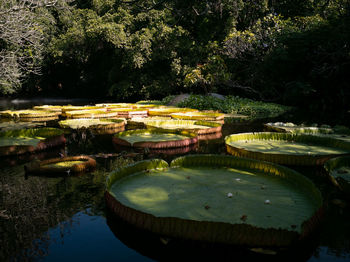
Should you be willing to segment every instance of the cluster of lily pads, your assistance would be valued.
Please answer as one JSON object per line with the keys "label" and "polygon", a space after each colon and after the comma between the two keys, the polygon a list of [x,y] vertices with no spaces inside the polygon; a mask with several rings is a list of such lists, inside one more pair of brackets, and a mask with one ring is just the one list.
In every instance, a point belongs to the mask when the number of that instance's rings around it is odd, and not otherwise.
{"label": "cluster of lily pads", "polygon": [[[147,148],[158,150],[169,149],[176,153],[187,152],[186,150],[174,150],[174,148],[183,148],[187,149],[197,144],[198,138],[205,139],[206,135],[216,133],[217,137],[221,137],[221,130],[224,114],[216,112],[200,112],[196,109],[171,107],[141,102],[142,103],[107,103],[85,106],[59,105],[50,105],[36,106],[32,109],[0,111],[0,117],[2,121],[7,120],[13,121],[0,124],[0,135],[1,139],[0,146],[0,155],[7,156],[38,152],[46,149],[64,145],[65,143],[64,133],[76,130],[89,130],[96,134],[115,134],[112,141],[118,146],[125,146]],[[80,169],[75,168],[82,163],[64,158],[60,161],[56,159],[48,163],[44,162],[39,165],[37,163],[27,168],[27,172],[35,172],[39,173],[43,170],[72,171]],[[50,120],[55,120],[58,128],[47,128],[46,123]],[[125,131],[125,127],[129,124],[129,129],[142,129]],[[180,119],[186,120],[178,120],[178,116],[172,116],[172,114],[180,114]],[[46,166],[50,164],[50,170]]]}
{"label": "cluster of lily pads", "polygon": [[[232,155],[189,155],[176,158],[169,164],[161,159],[146,160],[113,171],[109,174],[106,184],[106,200],[109,208],[120,217],[132,224],[155,233],[172,237],[252,247],[285,248],[307,239],[318,225],[325,210],[320,190],[308,179],[290,168],[279,165],[324,165],[334,178],[340,188],[345,189],[349,182],[349,159],[342,156],[350,154],[350,141],[348,136],[327,126],[317,127],[300,126],[290,123],[269,123],[264,126],[274,132],[265,132],[232,134],[225,137],[227,152]],[[137,104],[123,103],[109,103],[90,106],[39,106],[29,110],[0,112],[1,118],[13,118],[17,120],[32,118],[43,119],[45,114],[57,117],[59,128],[51,128],[43,127],[4,131],[0,132],[0,155],[9,155],[35,152],[65,144],[64,133],[70,131],[88,129],[98,134],[112,134],[112,141],[117,148],[131,147],[162,152],[169,149],[178,154],[188,152],[180,149],[187,149],[197,145],[200,139],[209,139],[208,135],[220,134],[214,138],[220,138],[225,114],[188,108],[170,107],[142,102]],[[28,173],[42,174],[53,173],[77,173],[94,170],[97,161],[87,156],[64,157],[40,161],[36,161],[25,167]]]}
{"label": "cluster of lily pads", "polygon": [[[110,209],[120,217],[132,224],[159,234],[174,237],[252,247],[258,246],[266,248],[287,247],[306,240],[319,224],[324,212],[323,200],[319,189],[307,178],[293,170],[278,164],[293,166],[298,165],[309,166],[324,165],[338,168],[339,161],[336,157],[350,154],[350,144],[342,134],[337,134],[329,127],[321,127],[318,133],[311,128],[312,132],[297,132],[298,126],[293,124],[277,123],[273,126],[293,128],[282,132],[281,128],[273,132],[243,133],[230,135],[225,138],[227,152],[235,157],[216,155],[193,155],[180,157],[173,160],[170,165],[161,159],[142,161],[130,166],[112,171],[107,181],[106,199]],[[342,167],[341,171],[334,171],[339,176],[350,169]],[[140,143],[138,141],[130,139],[128,143]],[[299,128],[305,130],[310,128],[304,126]],[[144,121],[145,126],[153,123]],[[345,162],[349,167],[349,157]],[[328,164],[334,160],[338,164]],[[148,141],[147,146],[152,146]]]}
{"label": "cluster of lily pads", "polygon": [[[303,148],[309,157],[299,157],[310,164],[315,163],[322,165],[326,169],[333,184],[339,188],[343,192],[350,195],[350,165],[349,156],[350,128],[343,126],[336,126],[332,127],[328,125],[322,125],[320,126],[316,124],[309,125],[301,124],[299,125],[292,123],[275,122],[277,123],[267,123],[263,126],[269,131],[276,131],[282,133],[286,136],[292,137],[292,141],[294,142],[293,137],[297,137],[298,141],[301,137],[311,138],[304,135],[312,135],[313,145],[312,143],[313,148],[318,147],[318,151],[308,150],[310,147],[304,147],[294,152],[302,154]],[[269,150],[273,150],[272,146]]]}

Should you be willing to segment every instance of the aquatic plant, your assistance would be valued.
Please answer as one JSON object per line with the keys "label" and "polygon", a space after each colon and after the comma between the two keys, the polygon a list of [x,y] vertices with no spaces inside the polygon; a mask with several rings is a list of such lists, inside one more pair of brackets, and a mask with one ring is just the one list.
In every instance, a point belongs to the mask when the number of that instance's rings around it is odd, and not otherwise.
{"label": "aquatic plant", "polygon": [[64,145],[66,141],[64,137],[64,131],[59,129],[53,128],[36,128],[32,129],[23,129],[6,131],[0,132],[0,156],[7,155],[15,155],[27,153],[31,153],[55,147]]}
{"label": "aquatic plant", "polygon": [[350,194],[350,156],[343,156],[339,157],[333,158],[329,160],[324,164],[324,168],[326,169],[333,184],[346,194]]}
{"label": "aquatic plant", "polygon": [[56,158],[40,161],[34,161],[29,165],[25,165],[24,167],[26,174],[46,175],[65,174],[65,175],[76,174],[91,171],[96,167],[96,161],[92,158],[88,156],[80,155],[82,156],[65,157],[61,158]]}
{"label": "aquatic plant", "polygon": [[304,239],[312,233],[318,225],[323,213],[323,200],[320,192],[310,180],[291,169],[270,163],[247,159],[228,156],[210,155],[192,155],[174,159],[169,166],[164,160],[156,159],[138,162],[134,164],[111,172],[106,182],[106,190],[105,197],[109,208],[124,220],[133,225],[167,237],[183,238],[187,239],[252,247],[288,247]]}
{"label": "aquatic plant", "polygon": [[350,143],[329,137],[324,137],[311,135],[286,133],[268,132],[262,132],[258,133],[243,133],[230,135],[225,138],[225,142],[228,153],[237,156],[247,157],[262,160],[283,164],[292,165],[323,165],[325,161],[333,157],[348,154],[350,153]]}
{"label": "aquatic plant", "polygon": [[113,142],[117,145],[132,147],[137,147],[157,149],[167,148],[184,147],[197,143],[198,139],[196,134],[192,132],[185,131],[171,130],[158,129],[154,130],[144,130],[131,130],[118,133],[113,136]]}

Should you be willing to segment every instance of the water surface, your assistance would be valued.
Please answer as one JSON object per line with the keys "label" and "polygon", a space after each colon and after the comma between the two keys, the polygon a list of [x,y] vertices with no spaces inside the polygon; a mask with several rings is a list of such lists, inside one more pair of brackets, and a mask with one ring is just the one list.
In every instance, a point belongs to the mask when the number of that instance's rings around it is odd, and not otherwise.
{"label": "water surface", "polygon": [[[143,159],[162,158],[169,162],[178,155],[174,154],[143,152],[135,152],[131,150],[116,150],[111,141],[113,135],[97,135],[87,132],[77,132],[69,135],[66,148],[45,152],[39,154],[0,159],[0,261],[139,261],[151,261],[156,260],[171,261],[176,260],[211,261],[246,261],[252,257],[229,246],[208,245],[201,243],[175,241],[162,236],[158,236],[135,228],[113,216],[106,208],[104,197],[104,183],[109,170]],[[295,253],[301,252],[296,261],[350,261],[350,208],[343,196],[329,182],[322,169],[304,168],[298,167],[297,170],[313,180],[320,189],[329,207],[319,233],[307,250],[298,249]],[[23,165],[35,159],[45,159],[59,156],[60,152],[71,156],[80,154],[95,155],[105,153],[96,157],[98,165],[95,172],[77,177],[41,177],[35,176],[25,177]],[[224,137],[232,133],[262,131],[262,123],[224,125],[223,136],[217,139],[200,141],[199,147],[191,149],[188,153],[208,153],[225,154]],[[29,104],[3,104],[1,109],[14,108],[27,108]],[[257,259],[271,261],[274,256],[264,256]],[[36,101],[30,101],[30,106],[43,103]],[[60,101],[61,104],[67,104],[73,101]]]}

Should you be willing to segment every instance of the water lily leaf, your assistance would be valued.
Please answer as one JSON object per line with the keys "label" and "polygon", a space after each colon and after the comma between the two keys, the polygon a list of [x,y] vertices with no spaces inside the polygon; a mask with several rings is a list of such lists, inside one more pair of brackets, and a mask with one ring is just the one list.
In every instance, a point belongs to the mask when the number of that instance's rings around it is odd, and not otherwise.
{"label": "water lily leaf", "polygon": [[32,129],[23,129],[11,130],[0,132],[0,155],[16,155],[31,152],[43,150],[53,147],[64,145],[66,141],[64,137],[64,131],[56,128],[36,128]]}
{"label": "water lily leaf", "polygon": [[131,130],[117,133],[113,137],[113,142],[118,145],[148,148],[168,148],[183,147],[191,145],[197,143],[197,134],[191,132],[185,131],[170,130],[158,129],[153,130]]}
{"label": "water lily leaf", "polygon": [[27,174],[45,175],[58,174],[56,173],[63,174],[67,174],[67,175],[85,172],[88,171],[92,171],[96,166],[96,161],[92,158],[88,156],[82,156],[66,157],[60,158],[56,158],[45,160],[38,162],[34,162],[29,165],[25,165],[25,170]]}
{"label": "water lily leaf", "polygon": [[[175,237],[259,247],[268,246],[288,246],[310,233],[319,222],[322,212],[323,201],[320,192],[309,179],[290,169],[270,163],[248,159],[214,155],[191,155],[178,158],[172,161],[170,167],[161,160],[143,161],[111,173],[107,180],[106,200],[109,208],[130,223],[162,235]],[[266,190],[258,190],[261,184],[267,185]],[[268,198],[274,204],[267,205],[263,202]],[[227,198],[227,192],[235,192],[232,198]],[[235,178],[242,178],[238,184]]]}
{"label": "water lily leaf", "polygon": [[342,156],[340,157],[332,158],[325,163],[324,166],[328,173],[331,180],[333,184],[339,188],[342,191],[347,194],[350,194],[350,156]]}
{"label": "water lily leaf", "polygon": [[301,134],[283,133],[262,132],[258,133],[248,133],[234,134],[226,137],[225,140],[227,150],[230,154],[278,163],[292,165],[323,165],[325,161],[335,156],[338,156],[350,153],[350,142],[345,142],[341,140],[329,137]]}

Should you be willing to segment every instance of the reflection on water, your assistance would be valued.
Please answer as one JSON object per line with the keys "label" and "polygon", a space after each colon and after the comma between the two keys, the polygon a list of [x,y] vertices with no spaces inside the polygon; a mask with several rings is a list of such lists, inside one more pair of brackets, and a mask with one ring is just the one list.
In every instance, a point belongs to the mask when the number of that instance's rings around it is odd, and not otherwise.
{"label": "reflection on water", "polygon": [[[53,261],[94,261],[154,261],[142,255],[136,251],[131,249],[114,236],[114,235],[107,225],[105,217],[94,215],[90,209],[85,210],[77,213],[67,222],[64,222],[50,229],[47,234],[50,239],[50,244],[47,248],[47,253],[44,260]],[[34,258],[41,258],[37,256]]]}
{"label": "reflection on water", "polygon": [[100,207],[104,205],[102,186],[104,182],[104,177],[88,175],[81,177],[48,178],[31,176],[26,179],[24,173],[24,169],[23,165],[10,168],[3,168],[0,172],[1,189],[0,193],[1,199],[0,228],[1,232],[0,243],[1,248],[0,255],[0,260],[5,261],[10,257],[17,257],[19,260],[28,259],[34,256],[39,256],[46,255],[48,247],[53,240],[46,233],[49,228],[58,225],[65,227],[70,224],[71,217],[76,213],[89,207],[95,215],[101,213]]}
{"label": "reflection on water", "polygon": [[[168,238],[165,236],[154,234],[144,230],[141,230],[123,221],[107,210],[107,223],[113,233],[120,240],[126,245],[144,255],[158,261],[270,261],[305,261],[311,256],[317,242],[313,240],[308,242],[307,246],[301,248],[297,246],[289,250],[280,250],[277,255],[264,254],[260,252],[254,252],[248,248],[240,247],[240,248],[227,245],[188,240],[172,238]],[[267,252],[275,252],[272,250],[264,250]]]}
{"label": "reflection on water", "polygon": [[73,105],[88,104],[90,101],[86,99],[78,99],[56,98],[41,98],[19,99],[8,99],[0,98],[0,110],[4,110],[23,109],[30,108],[37,105],[43,105],[47,104],[54,105],[71,104]]}
{"label": "reflection on water", "polygon": [[[87,131],[68,134],[66,147],[64,153],[70,155],[86,154],[95,156],[98,164],[97,170],[93,173],[78,177],[58,177],[54,178],[30,176],[25,179],[23,164],[36,158],[45,159],[61,152],[48,152],[38,155],[27,155],[11,158],[0,158],[0,261],[16,260],[21,261],[38,260],[63,261],[82,260],[95,261],[99,260],[140,261],[161,260],[166,261],[179,259],[186,260],[244,261],[248,259],[271,260],[273,256],[264,256],[227,246],[208,245],[204,243],[180,241],[152,234],[133,228],[106,212],[104,197],[104,184],[108,171],[135,161],[150,158],[162,158],[169,162],[179,154],[198,153],[207,153],[226,154],[223,137],[232,133],[259,131],[263,129],[261,123],[245,125],[240,123],[239,125],[226,125],[223,129],[221,138],[200,141],[198,147],[185,152],[178,152],[172,156],[162,152],[135,151],[131,149],[124,149],[117,152],[111,141],[111,135],[97,135]],[[322,170],[298,167],[298,171],[312,179],[321,190],[330,206],[316,242],[316,248],[304,250],[300,248],[293,255],[298,255],[295,261],[350,261],[350,213],[349,202],[344,201],[344,197],[332,187]],[[13,106],[17,108],[18,103],[4,103],[0,100],[0,110]],[[29,104],[20,104],[23,108],[27,108]],[[58,123],[52,122],[51,127]]]}

